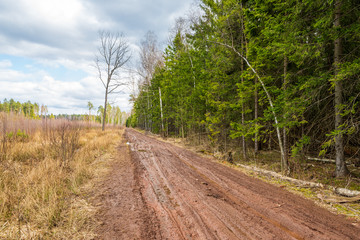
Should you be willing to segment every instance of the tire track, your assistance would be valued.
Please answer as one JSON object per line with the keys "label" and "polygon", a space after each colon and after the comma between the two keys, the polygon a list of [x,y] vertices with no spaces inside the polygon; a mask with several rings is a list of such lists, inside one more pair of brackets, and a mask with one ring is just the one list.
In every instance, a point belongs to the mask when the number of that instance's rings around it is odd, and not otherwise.
{"label": "tire track", "polygon": [[127,129],[126,134],[135,158],[144,169],[141,179],[142,193],[145,202],[153,211],[160,223],[161,239],[316,239],[355,239],[360,235],[359,227],[354,226],[343,217],[334,215],[308,201],[276,187],[245,175],[240,172],[200,157],[191,152],[164,142],[148,137],[133,130]]}

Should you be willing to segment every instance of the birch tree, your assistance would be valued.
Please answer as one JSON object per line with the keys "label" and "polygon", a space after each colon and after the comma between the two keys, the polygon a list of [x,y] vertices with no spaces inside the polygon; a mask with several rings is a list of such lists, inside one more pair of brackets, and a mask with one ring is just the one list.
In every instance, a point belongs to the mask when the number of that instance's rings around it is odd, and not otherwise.
{"label": "birch tree", "polygon": [[[154,32],[148,31],[141,42],[139,55],[140,59],[140,64],[138,72],[142,79],[141,85],[147,89],[147,110],[145,115],[146,121],[145,119],[146,129],[151,131],[151,127],[152,123],[149,114],[151,107],[151,101],[150,99],[151,95],[149,91],[151,84],[151,80],[155,72],[157,66],[161,65],[162,55],[157,42],[157,38]],[[161,91],[160,88],[159,86],[159,91]]]}

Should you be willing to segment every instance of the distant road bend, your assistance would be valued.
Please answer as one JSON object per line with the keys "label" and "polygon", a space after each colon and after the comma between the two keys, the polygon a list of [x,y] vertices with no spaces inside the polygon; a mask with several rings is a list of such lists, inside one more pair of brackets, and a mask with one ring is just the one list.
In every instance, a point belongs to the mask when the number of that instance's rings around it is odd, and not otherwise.
{"label": "distant road bend", "polygon": [[103,223],[99,229],[99,239],[251,239],[360,239],[360,227],[344,217],[335,215],[317,206],[312,202],[272,185],[246,175],[238,171],[201,157],[189,151],[144,135],[132,129],[126,129],[125,136],[130,145],[130,151],[123,145],[119,150],[119,163],[115,165],[113,171],[103,184],[107,190],[99,198],[102,203],[103,213],[99,218]]}

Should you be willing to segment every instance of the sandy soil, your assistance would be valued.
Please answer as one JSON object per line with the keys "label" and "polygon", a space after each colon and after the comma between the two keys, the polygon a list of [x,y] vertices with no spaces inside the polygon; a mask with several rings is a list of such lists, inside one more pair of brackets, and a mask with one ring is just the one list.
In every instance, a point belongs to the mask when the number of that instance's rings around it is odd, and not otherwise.
{"label": "sandy soil", "polygon": [[108,178],[101,184],[96,201],[102,207],[97,220],[102,223],[97,230],[99,235],[98,239],[278,239],[360,239],[360,227],[341,216],[337,216],[317,206],[312,202],[288,192],[282,189],[246,175],[238,171],[201,157],[187,150],[157,140],[127,128],[125,135],[129,143],[128,147],[124,144],[119,147],[119,158]]}

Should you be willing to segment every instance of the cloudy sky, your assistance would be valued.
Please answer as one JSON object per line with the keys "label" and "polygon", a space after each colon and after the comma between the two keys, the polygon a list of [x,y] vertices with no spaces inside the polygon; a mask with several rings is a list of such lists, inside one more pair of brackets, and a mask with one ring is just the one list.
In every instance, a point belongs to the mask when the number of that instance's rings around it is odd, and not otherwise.
{"label": "cloudy sky", "polygon": [[[177,17],[184,16],[195,0],[53,0],[0,0],[0,102],[5,98],[23,102],[28,100],[49,106],[49,112],[56,114],[63,113],[86,113],[87,102],[91,101],[96,107],[103,104],[104,88],[96,76],[96,72],[93,66],[93,61],[99,44],[98,33],[101,30],[116,32],[123,32],[132,46],[133,55],[137,55],[137,47],[147,31],[152,30],[158,37],[159,42],[166,42],[169,30]],[[127,94],[111,96],[111,101],[125,111],[130,111]]]}

